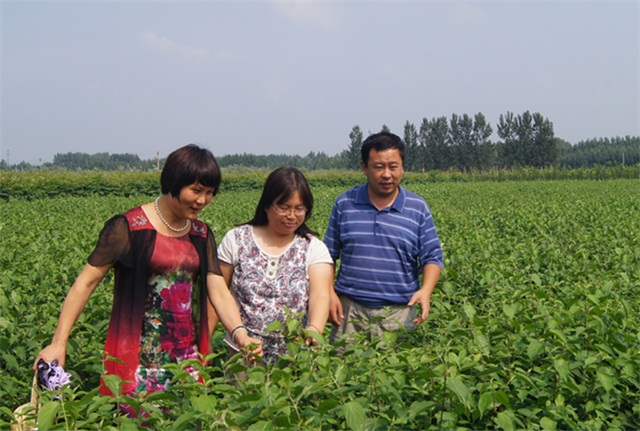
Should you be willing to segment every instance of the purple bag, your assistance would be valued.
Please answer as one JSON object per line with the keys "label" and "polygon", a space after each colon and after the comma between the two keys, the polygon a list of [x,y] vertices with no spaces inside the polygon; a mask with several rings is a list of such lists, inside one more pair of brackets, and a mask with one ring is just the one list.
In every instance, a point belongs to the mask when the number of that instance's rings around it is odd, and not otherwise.
{"label": "purple bag", "polygon": [[70,374],[64,371],[63,367],[58,365],[58,360],[55,360],[50,363],[41,359],[37,362],[38,382],[40,389],[47,390],[56,390],[70,383]]}

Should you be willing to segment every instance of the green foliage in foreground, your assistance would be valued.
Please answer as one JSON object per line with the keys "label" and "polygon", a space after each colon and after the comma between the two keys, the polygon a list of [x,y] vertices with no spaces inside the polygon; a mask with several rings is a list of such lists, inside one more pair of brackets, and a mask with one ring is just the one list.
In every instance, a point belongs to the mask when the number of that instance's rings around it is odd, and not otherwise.
{"label": "green foliage in foreground", "polygon": [[[177,372],[175,389],[141,400],[96,396],[112,292],[111,276],[94,294],[74,330],[67,354],[67,370],[73,374],[74,387],[63,389],[60,401],[46,393],[39,418],[40,429],[208,429],[473,429],[552,429],[631,430],[640,428],[640,319],[636,311],[640,298],[640,180],[512,182],[406,184],[429,201],[445,250],[445,270],[433,298],[429,321],[401,340],[394,333],[375,340],[360,339],[346,346],[342,357],[324,341],[316,351],[299,348],[294,339],[301,329],[290,321],[291,354],[273,366],[249,368],[249,380],[230,385],[224,369],[242,370],[240,362],[227,362],[220,329],[215,334],[211,366],[199,369],[205,383],[194,383],[185,371]],[[150,200],[148,196],[14,200],[0,204],[0,426],[8,429],[13,408],[28,401],[32,359],[52,336],[63,297],[94,244],[103,222],[111,215]],[[235,224],[249,219],[256,205],[259,189],[221,193],[202,215],[220,237]],[[343,187],[314,187],[316,206],[310,226],[323,233],[331,204]],[[122,402],[141,407],[149,415],[143,420],[120,417],[117,405]]]}

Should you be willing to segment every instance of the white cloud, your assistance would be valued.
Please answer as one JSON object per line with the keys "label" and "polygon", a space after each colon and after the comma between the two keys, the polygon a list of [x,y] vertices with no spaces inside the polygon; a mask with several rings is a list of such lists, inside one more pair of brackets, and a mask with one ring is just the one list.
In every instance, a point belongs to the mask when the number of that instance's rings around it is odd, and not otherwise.
{"label": "white cloud", "polygon": [[337,27],[340,23],[342,16],[341,12],[335,7],[336,3],[309,0],[293,1],[276,1],[272,2],[284,15],[298,25],[312,25],[325,30],[331,30]]}
{"label": "white cloud", "polygon": [[157,35],[151,31],[147,31],[144,35],[144,39],[149,45],[158,50],[164,53],[181,55],[189,59],[202,60],[209,56],[208,50],[201,48],[184,46],[169,39],[169,38]]}

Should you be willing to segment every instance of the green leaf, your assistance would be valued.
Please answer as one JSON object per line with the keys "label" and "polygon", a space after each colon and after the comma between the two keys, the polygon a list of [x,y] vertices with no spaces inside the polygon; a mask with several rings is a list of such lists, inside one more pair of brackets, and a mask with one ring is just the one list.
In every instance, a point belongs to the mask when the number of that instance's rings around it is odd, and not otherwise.
{"label": "green leaf", "polygon": [[468,399],[470,394],[469,390],[462,380],[459,376],[455,376],[447,380],[447,387],[455,393],[465,406],[468,406]]}
{"label": "green leaf", "polygon": [[[138,426],[134,420],[130,418],[123,418],[121,423],[119,427],[119,431],[139,431],[139,427]],[[178,428],[173,428],[176,429],[180,429]]]}
{"label": "green leaf", "polygon": [[252,407],[254,408],[244,410],[240,415],[235,418],[235,423],[240,426],[241,426],[250,421],[260,414],[262,409],[256,407]]}
{"label": "green leaf", "polygon": [[490,355],[490,342],[487,336],[480,330],[477,329],[473,331],[474,341],[475,345],[479,348],[484,355]]}
{"label": "green leaf", "polygon": [[605,369],[601,369],[597,371],[597,377],[603,388],[608,392],[614,389],[615,387],[615,380],[608,373]]}
{"label": "green leaf", "polygon": [[299,330],[301,326],[301,322],[299,320],[291,318],[287,318],[287,322],[286,324],[287,328],[290,333],[297,333]]}
{"label": "green leaf", "polygon": [[162,401],[175,401],[179,398],[172,392],[161,391],[157,391],[148,394],[145,398],[145,403],[148,403]]}
{"label": "green leaf", "polygon": [[40,409],[38,413],[38,418],[37,422],[39,430],[43,431],[47,431],[51,427],[56,416],[58,410],[60,406],[59,402],[55,401],[51,401],[43,404]]}
{"label": "green leaf", "polygon": [[338,400],[334,398],[330,398],[330,399],[325,400],[320,403],[317,408],[317,412],[321,414],[324,414],[328,412],[340,404]]}
{"label": "green leaf", "polygon": [[365,429],[366,415],[364,409],[359,403],[353,401],[345,404],[343,408],[347,425],[349,429],[359,431]]}
{"label": "green leaf", "polygon": [[5,416],[10,417],[14,416],[14,412],[7,407],[5,406],[0,406],[0,412],[2,412]]}
{"label": "green leaf", "polygon": [[507,394],[503,391],[497,391],[496,390],[495,395],[498,401],[503,405],[508,408],[511,404],[510,400]]}
{"label": "green leaf", "polygon": [[480,395],[478,402],[478,410],[480,411],[481,417],[489,410],[493,409],[495,402],[495,397],[493,392],[485,392]]}
{"label": "green leaf", "polygon": [[586,295],[587,297],[594,305],[599,306],[601,305],[601,299],[603,295],[602,294],[600,291],[597,291],[596,294],[588,294]]}
{"label": "green leaf", "polygon": [[416,416],[422,412],[427,411],[429,407],[432,403],[423,400],[421,401],[415,401],[411,404],[410,409],[410,414],[411,418],[415,418]]}
{"label": "green leaf", "polygon": [[263,420],[256,422],[247,428],[247,431],[262,431],[266,430],[273,429],[273,425],[271,421],[266,420]]}
{"label": "green leaf", "polygon": [[193,426],[189,426],[195,415],[193,411],[186,411],[177,418],[171,425],[170,429],[180,431],[178,430],[183,430],[193,428]]}
{"label": "green leaf", "polygon": [[190,398],[191,405],[196,411],[205,413],[213,410],[216,406],[217,400],[214,396],[202,394],[202,395],[195,397]]}
{"label": "green leaf", "polygon": [[476,313],[475,307],[470,303],[465,303],[463,307],[465,313],[468,319],[471,320],[475,317]]}
{"label": "green leaf", "polygon": [[324,344],[324,339],[323,335],[317,332],[310,330],[306,331],[306,333],[307,336],[312,338],[313,339],[319,344]]}
{"label": "green leaf", "polygon": [[267,332],[276,332],[282,330],[283,326],[283,323],[279,321],[273,321],[267,326],[266,331]]}
{"label": "green leaf", "polygon": [[118,395],[120,394],[120,390],[122,383],[122,381],[120,377],[114,374],[103,375],[104,384],[114,395]]}
{"label": "green leaf", "polygon": [[558,359],[554,361],[554,367],[556,370],[559,376],[561,381],[565,381],[569,378],[570,372],[569,366],[566,360],[562,359]]}
{"label": "green leaf", "polygon": [[534,338],[533,340],[531,340],[527,348],[527,353],[529,357],[530,360],[533,360],[540,356],[544,351],[545,348],[544,345]]}
{"label": "green leaf", "polygon": [[513,304],[505,304],[503,307],[503,311],[510,319],[514,318],[518,310],[518,309],[517,305]]}
{"label": "green leaf", "polygon": [[501,429],[507,431],[515,431],[516,429],[515,422],[513,417],[513,413],[510,411],[504,411],[497,414],[495,421],[496,425]]}
{"label": "green leaf", "polygon": [[247,393],[242,395],[236,400],[239,402],[249,402],[258,401],[262,396],[262,394],[258,393]]}
{"label": "green leaf", "polygon": [[7,367],[7,368],[12,369],[18,370],[20,368],[17,360],[14,355],[11,354],[7,352],[3,352],[2,356],[6,363]]}
{"label": "green leaf", "polygon": [[540,419],[540,425],[543,430],[548,431],[552,431],[556,430],[557,426],[557,422],[547,417],[544,417]]}
{"label": "green leaf", "polygon": [[531,278],[534,283],[537,287],[541,287],[542,283],[541,279],[539,274],[535,273],[533,274],[531,274]]}

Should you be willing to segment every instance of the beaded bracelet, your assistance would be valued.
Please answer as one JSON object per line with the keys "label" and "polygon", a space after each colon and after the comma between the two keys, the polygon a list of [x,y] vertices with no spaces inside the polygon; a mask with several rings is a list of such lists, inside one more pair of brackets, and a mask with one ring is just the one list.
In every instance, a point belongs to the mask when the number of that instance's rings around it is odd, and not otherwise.
{"label": "beaded bracelet", "polygon": [[248,330],[242,325],[241,325],[237,327],[231,332],[231,337],[232,341],[236,342],[235,337],[238,332],[238,331],[243,330],[246,332]]}

